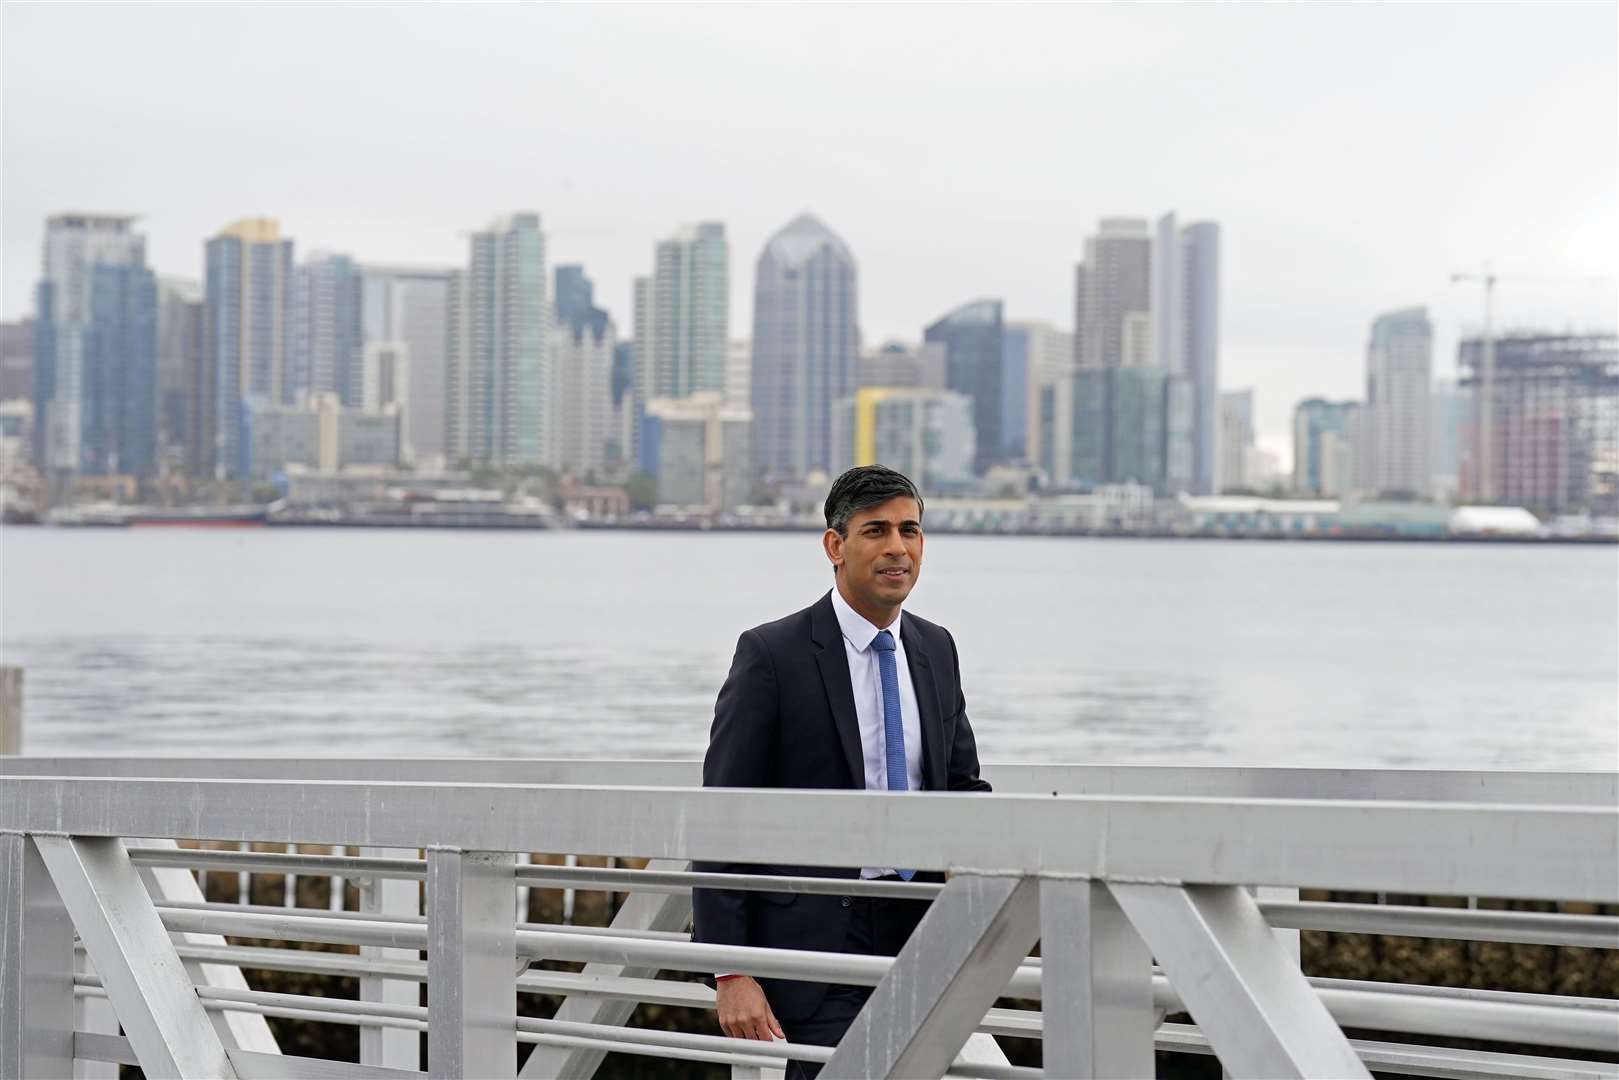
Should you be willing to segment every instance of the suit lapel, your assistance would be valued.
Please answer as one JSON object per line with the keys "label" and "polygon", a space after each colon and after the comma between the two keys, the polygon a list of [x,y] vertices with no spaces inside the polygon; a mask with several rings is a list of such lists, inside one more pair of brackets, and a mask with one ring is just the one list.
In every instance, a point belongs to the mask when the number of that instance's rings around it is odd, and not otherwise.
{"label": "suit lapel", "polygon": [[926,648],[913,618],[901,618],[901,636],[919,708],[919,723],[922,734],[922,773],[927,790],[947,790],[946,768],[943,743],[943,721],[938,694]]}
{"label": "suit lapel", "polygon": [[811,625],[813,642],[819,647],[816,658],[835,726],[846,757],[852,788],[864,788],[865,767],[851,678],[841,632],[829,594],[811,608]]}

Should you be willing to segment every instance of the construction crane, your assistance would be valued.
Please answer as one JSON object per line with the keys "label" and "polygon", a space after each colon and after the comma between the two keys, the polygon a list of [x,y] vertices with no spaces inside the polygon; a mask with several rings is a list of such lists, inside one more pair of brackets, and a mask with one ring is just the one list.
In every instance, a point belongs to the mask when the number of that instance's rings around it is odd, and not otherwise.
{"label": "construction crane", "polygon": [[[1482,359],[1479,384],[1474,464],[1478,501],[1489,503],[1495,500],[1494,463],[1492,432],[1494,417],[1494,384],[1496,344],[1493,326],[1493,299],[1495,286],[1500,277],[1493,270],[1489,262],[1484,261],[1481,272],[1457,272],[1450,275],[1450,283],[1481,282],[1484,288],[1484,318],[1482,338]],[[1516,281],[1547,281],[1611,283],[1612,279],[1600,276],[1526,275],[1512,274],[1508,279]]]}

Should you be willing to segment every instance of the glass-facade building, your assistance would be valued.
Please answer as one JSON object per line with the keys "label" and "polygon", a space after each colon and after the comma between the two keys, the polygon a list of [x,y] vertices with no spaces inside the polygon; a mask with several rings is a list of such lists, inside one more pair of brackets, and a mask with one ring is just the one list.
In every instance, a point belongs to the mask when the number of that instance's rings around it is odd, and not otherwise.
{"label": "glass-facade building", "polygon": [[756,267],[750,395],[754,425],[754,467],[776,480],[798,480],[817,470],[830,471],[834,456],[832,425],[835,403],[856,389],[858,342],[858,281],[856,261],[844,241],[813,216],[804,213],[771,237],[760,254]]}
{"label": "glass-facade building", "polygon": [[946,388],[966,395],[973,401],[973,416],[976,441],[974,472],[980,475],[992,465],[1005,460],[1004,407],[1006,350],[1003,335],[1003,306],[1000,300],[985,299],[962,305],[925,329],[924,341],[941,344],[945,347]]}

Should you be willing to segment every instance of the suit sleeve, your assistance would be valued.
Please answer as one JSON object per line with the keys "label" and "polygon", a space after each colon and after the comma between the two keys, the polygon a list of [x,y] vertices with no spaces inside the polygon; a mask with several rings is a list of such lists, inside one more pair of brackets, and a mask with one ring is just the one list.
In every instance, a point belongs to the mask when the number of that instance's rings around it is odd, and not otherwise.
{"label": "suit sleeve", "polygon": [[[779,693],[772,659],[761,637],[751,629],[740,636],[729,673],[718,695],[708,748],[704,759],[703,780],[704,787],[776,787],[776,741],[779,711]],[[693,890],[693,940],[706,943],[748,945],[747,892],[699,887]],[[697,863],[695,869],[700,872],[739,873],[753,871],[750,865],[729,863]]]}
{"label": "suit sleeve", "polygon": [[947,773],[948,791],[991,791],[991,785],[979,776],[979,762],[975,738],[967,714],[965,699],[961,686],[959,658],[953,637],[946,631],[950,646],[954,684],[954,694],[950,711],[954,719],[954,738],[948,750],[948,769]]}

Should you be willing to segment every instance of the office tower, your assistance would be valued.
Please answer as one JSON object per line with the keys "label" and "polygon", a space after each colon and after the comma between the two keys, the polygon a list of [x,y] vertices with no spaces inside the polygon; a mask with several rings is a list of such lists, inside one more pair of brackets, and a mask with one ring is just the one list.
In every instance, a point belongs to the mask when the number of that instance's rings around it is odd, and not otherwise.
{"label": "office tower", "polygon": [[1139,364],[1144,354],[1150,355],[1149,325],[1146,320],[1151,308],[1152,243],[1145,219],[1109,218],[1101,220],[1097,234],[1085,239],[1085,260],[1076,270],[1075,324],[1074,339],[1076,365],[1082,367],[1126,367],[1126,357]]}
{"label": "office tower", "polygon": [[1173,373],[1187,380],[1191,386],[1192,494],[1214,494],[1216,487],[1219,377],[1220,227],[1214,222],[1190,223],[1181,229],[1181,367]]}
{"label": "office tower", "polygon": [[292,333],[281,400],[292,403],[305,394],[334,393],[345,407],[359,408],[363,397],[362,275],[357,262],[345,255],[314,253],[294,268],[291,297]]}
{"label": "office tower", "polygon": [[612,439],[612,386],[617,327],[606,311],[595,306],[593,284],[580,266],[559,266],[556,271],[557,318],[553,332],[553,368],[555,413],[553,467],[572,474],[599,476],[606,468],[608,444]]}
{"label": "office tower", "polygon": [[420,471],[437,471],[445,465],[446,362],[447,316],[452,270],[366,264],[362,269],[362,337],[365,342],[394,342],[406,347],[409,359],[408,410],[402,423],[407,432],[403,455]]}
{"label": "office tower", "polygon": [[1459,493],[1460,473],[1464,434],[1472,407],[1471,390],[1463,390],[1453,378],[1436,381],[1430,396],[1430,457],[1431,491],[1434,498],[1444,502],[1454,500]]}
{"label": "office tower", "polygon": [[745,407],[727,403],[720,392],[704,391],[680,397],[651,399],[647,404],[643,451],[648,471],[657,478],[657,504],[711,513],[725,512],[747,503],[751,490],[751,412]]}
{"label": "office tower", "polygon": [[[1073,336],[1041,320],[1008,321],[1004,328],[1004,345],[1008,368],[1017,368],[1020,375],[1003,380],[1003,423],[1009,460],[1022,460],[1043,469],[1042,460],[1046,457],[1042,443],[1041,413],[1043,396],[1050,399],[1056,386],[1068,378],[1073,366]],[[1021,387],[1019,400],[1015,403],[1007,399]]]}
{"label": "office tower", "polygon": [[1385,313],[1373,321],[1367,351],[1366,444],[1364,452],[1369,474],[1362,478],[1362,487],[1371,492],[1424,496],[1430,491],[1430,389],[1432,370],[1432,327],[1425,308],[1417,307]]}
{"label": "office tower", "polygon": [[858,276],[856,260],[841,238],[808,213],[799,216],[769,238],[757,261],[753,316],[751,398],[754,421],[755,467],[776,480],[801,479],[813,471],[829,469],[833,458],[831,425],[834,403],[854,391],[858,348]]}
{"label": "office tower", "polygon": [[34,364],[34,318],[25,317],[15,322],[0,322],[0,401],[31,400],[33,396]]}
{"label": "office tower", "polygon": [[608,471],[616,473],[629,470],[634,465],[637,442],[636,428],[639,422],[634,385],[634,341],[621,341],[614,345],[611,384],[611,409],[609,426],[610,436],[604,452],[604,461]]}
{"label": "office tower", "polygon": [[914,346],[898,341],[889,341],[878,347],[861,350],[856,362],[855,385],[857,389],[872,387],[895,387],[944,389],[946,373],[946,349],[942,343],[926,343]]}
{"label": "office tower", "polygon": [[235,481],[242,458],[240,444],[243,401],[254,398],[277,404],[290,401],[286,378],[287,358],[293,334],[291,294],[294,263],[294,241],[282,237],[275,219],[260,218],[237,220],[205,243],[204,374],[210,384],[202,388],[207,407],[199,418],[197,437],[205,449],[200,471]]}
{"label": "office tower", "polygon": [[486,230],[472,234],[468,269],[452,278],[446,316],[446,447],[453,462],[502,466],[542,464],[549,445],[550,395],[549,337],[552,312],[545,263],[545,238],[538,213],[524,212],[497,218]]}
{"label": "office tower", "polygon": [[90,268],[90,321],[84,340],[80,472],[92,475],[126,475],[147,478],[156,472],[157,279],[151,270],[142,265],[97,264]]}
{"label": "office tower", "polygon": [[34,462],[41,473],[70,474],[82,469],[86,395],[85,368],[90,328],[92,280],[96,266],[145,266],[145,237],[133,230],[134,215],[63,213],[48,217],[43,247],[42,274],[36,290],[34,385]]}
{"label": "office tower", "polygon": [[201,412],[194,395],[204,382],[200,370],[203,363],[203,302],[200,282],[163,276],[158,280],[156,366],[156,434],[160,472],[191,472],[196,451],[191,433],[194,416]]}
{"label": "office tower", "polygon": [[1331,402],[1318,398],[1311,398],[1299,403],[1295,408],[1293,436],[1293,486],[1297,492],[1331,497],[1353,495],[1362,485],[1360,478],[1362,452],[1359,447],[1363,436],[1363,405],[1355,401]]}
{"label": "office tower", "polygon": [[[1464,435],[1460,479],[1463,500],[1523,506],[1542,513],[1576,512],[1619,514],[1619,339],[1610,334],[1553,334],[1527,332],[1504,335],[1494,341],[1494,373],[1488,399],[1481,391],[1484,343],[1473,337],[1459,343],[1460,388],[1469,395],[1471,410]],[[1480,423],[1485,408],[1492,412],[1489,425]],[[1481,432],[1489,430],[1489,444],[1480,445]]]}
{"label": "office tower", "polygon": [[1169,494],[1163,487],[1165,474],[1166,425],[1178,420],[1184,429],[1185,403],[1175,399],[1176,383],[1166,373],[1150,365],[1138,367],[1088,367],[1076,369],[1070,377],[1072,447],[1067,482],[1086,488],[1107,484],[1134,483]]}
{"label": "office tower", "polygon": [[967,395],[947,390],[920,388],[870,387],[837,402],[834,443],[837,452],[832,471],[837,472],[859,465],[882,464],[901,472],[913,480],[924,494],[960,492],[973,486],[976,442],[973,424],[973,402]]}
{"label": "office tower", "polygon": [[701,391],[724,392],[729,311],[728,247],[722,223],[707,222],[679,228],[674,235],[655,244],[653,274],[636,282],[636,343],[643,369],[639,383],[645,397],[681,397]]}
{"label": "office tower", "polygon": [[1220,393],[1219,457],[1218,486],[1221,491],[1250,488],[1254,486],[1246,470],[1255,439],[1253,416],[1253,390],[1246,389]]}
{"label": "office tower", "polygon": [[946,388],[969,396],[973,401],[976,440],[974,470],[978,475],[1004,459],[1003,418],[1003,394],[1005,351],[1003,336],[1002,301],[985,299],[962,305],[928,327],[923,334],[925,342],[944,345],[946,357]]}

